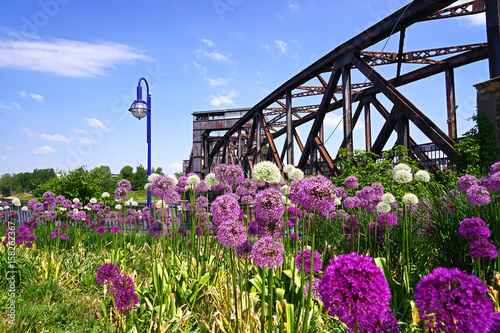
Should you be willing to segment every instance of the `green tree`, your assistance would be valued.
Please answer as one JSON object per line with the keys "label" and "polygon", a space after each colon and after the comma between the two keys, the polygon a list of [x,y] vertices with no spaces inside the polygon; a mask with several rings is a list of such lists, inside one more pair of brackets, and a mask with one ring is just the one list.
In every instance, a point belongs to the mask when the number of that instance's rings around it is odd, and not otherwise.
{"label": "green tree", "polygon": [[141,165],[139,165],[136,169],[135,177],[133,177],[132,181],[131,179],[132,189],[137,190],[141,190],[147,182],[147,170]]}
{"label": "green tree", "polygon": [[152,173],[155,173],[160,175],[164,175],[163,170],[161,167],[157,167],[156,169],[154,168],[152,168]]}
{"label": "green tree", "polygon": [[134,172],[133,171],[133,167],[126,165],[128,166],[125,166],[121,169],[119,174],[118,177],[120,179],[126,179],[130,181]]}
{"label": "green tree", "polygon": [[29,192],[34,189],[33,184],[33,174],[30,172],[24,172],[16,175],[16,191],[19,192]]}
{"label": "green tree", "polygon": [[117,184],[118,179],[113,177],[112,174],[111,170],[109,166],[101,166],[94,168],[91,172],[91,173],[95,173],[94,172],[98,174],[99,179],[101,179],[100,184],[101,192],[109,192],[109,193],[113,192],[116,187],[116,182]]}
{"label": "green tree", "polygon": [[183,176],[183,172],[177,172],[173,174],[176,176],[174,177],[179,178]]}
{"label": "green tree", "polygon": [[14,175],[12,175],[7,173],[3,175],[2,175],[0,179],[0,192],[4,197],[10,196],[14,186],[15,185],[14,180]]}

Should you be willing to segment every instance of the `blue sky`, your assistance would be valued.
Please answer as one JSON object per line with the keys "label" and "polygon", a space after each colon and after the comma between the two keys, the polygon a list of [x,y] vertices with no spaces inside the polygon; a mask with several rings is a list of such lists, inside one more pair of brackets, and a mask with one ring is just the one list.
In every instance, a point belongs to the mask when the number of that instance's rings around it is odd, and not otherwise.
{"label": "blue sky", "polygon": [[[1,1],[0,42],[0,174],[30,171],[36,168],[74,169],[84,164],[89,169],[106,164],[117,174],[124,165],[147,165],[146,120],[137,120],[127,111],[136,96],[135,88],[140,77],[148,79],[152,96],[152,158],[154,167],[162,167],[167,174],[182,170],[182,160],[189,158],[192,144],[192,112],[223,108],[252,107],[283,83],[337,46],[411,1],[405,0],[354,0],[350,1],[302,0],[253,1],[235,0],[178,1],[174,0],[85,0]],[[458,19],[421,23],[407,31],[406,51],[483,42],[487,41],[483,14]],[[488,63],[484,60],[455,72],[459,136],[473,125],[468,119],[475,111],[475,90],[471,85],[488,79]],[[399,89],[444,130],[446,118],[444,91],[444,76],[437,77]],[[333,132],[341,116],[331,113],[325,121],[325,137],[331,136],[327,148],[336,150],[342,127]],[[396,51],[398,41],[395,37],[369,48],[374,51]],[[415,132],[414,139],[426,143],[426,138]],[[363,148],[363,140],[355,140],[355,147]],[[402,71],[414,69],[411,64]],[[376,67],[383,75],[384,68]],[[298,130],[307,134],[307,128]]]}

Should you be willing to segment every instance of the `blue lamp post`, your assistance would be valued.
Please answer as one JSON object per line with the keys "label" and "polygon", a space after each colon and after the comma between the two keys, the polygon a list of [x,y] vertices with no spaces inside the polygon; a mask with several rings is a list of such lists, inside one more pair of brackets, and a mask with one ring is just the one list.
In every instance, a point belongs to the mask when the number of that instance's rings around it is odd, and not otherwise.
{"label": "blue lamp post", "polygon": [[[151,95],[149,91],[149,86],[145,78],[140,78],[138,83],[137,90],[137,98],[132,104],[129,110],[133,116],[140,120],[147,115],[147,132],[148,154],[148,178],[151,174]],[[142,93],[141,80],[146,84],[147,92],[147,100],[145,103],[142,99]],[[147,202],[149,208],[151,204],[151,193],[152,192],[148,191]]]}

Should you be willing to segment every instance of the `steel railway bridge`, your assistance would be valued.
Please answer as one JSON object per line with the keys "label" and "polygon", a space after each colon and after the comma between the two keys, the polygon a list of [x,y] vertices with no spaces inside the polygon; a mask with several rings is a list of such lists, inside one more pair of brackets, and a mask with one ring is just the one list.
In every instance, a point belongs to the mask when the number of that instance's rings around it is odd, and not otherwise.
{"label": "steel railway bridge", "polygon": [[[380,155],[394,131],[397,137],[395,144],[407,147],[411,155],[423,164],[435,169],[428,151],[413,140],[409,132],[410,122],[428,138],[432,147],[439,151],[445,160],[452,160],[454,156],[453,145],[457,137],[454,69],[485,59],[489,60],[490,78],[500,77],[500,31],[499,20],[500,0],[477,0],[453,6],[454,0],[415,0],[338,47],[290,79],[254,106],[247,109],[218,110],[193,113],[193,147],[189,161],[185,161],[185,172],[195,172],[203,176],[212,171],[215,166],[221,163],[240,164],[247,172],[260,160],[263,148],[267,150],[267,159],[275,162],[282,171],[284,164],[292,164],[304,170],[316,171],[331,175],[337,174],[336,161],[339,157],[330,155],[325,147],[322,126],[327,113],[342,109],[343,139],[338,148],[353,149],[353,129],[360,117],[364,115],[365,149]],[[414,51],[405,51],[405,33],[416,23],[433,20],[451,19],[486,12],[487,42]],[[397,88],[439,74],[444,74],[445,80],[448,127],[445,132],[434,123],[402,93]],[[399,37],[399,46],[396,52],[374,52],[367,49],[392,35]],[[371,113],[373,109],[386,120],[372,142]],[[395,76],[388,78],[382,76],[375,68],[383,65],[394,67]],[[418,69],[402,74],[402,63],[422,64]],[[297,127],[310,122],[307,137],[299,137]],[[352,71],[360,71],[365,82],[352,82]],[[314,105],[304,105],[301,99],[311,101],[311,95],[317,99]],[[390,108],[381,104],[381,94],[390,102]],[[284,136],[282,148],[277,147],[277,138]],[[300,148],[300,153],[294,151],[294,147]]]}

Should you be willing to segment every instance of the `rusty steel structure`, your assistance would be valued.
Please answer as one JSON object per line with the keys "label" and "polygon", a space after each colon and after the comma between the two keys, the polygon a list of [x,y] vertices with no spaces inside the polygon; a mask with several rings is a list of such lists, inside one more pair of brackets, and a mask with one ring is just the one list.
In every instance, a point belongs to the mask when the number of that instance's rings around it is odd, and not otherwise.
{"label": "rusty steel structure", "polygon": [[[386,145],[392,133],[398,134],[395,144],[407,147],[411,155],[423,164],[433,168],[425,149],[417,149],[417,144],[410,135],[410,123],[414,124],[450,161],[454,155],[454,144],[457,137],[454,69],[479,61],[489,59],[490,78],[500,76],[500,35],[499,16],[500,0],[477,0],[453,6],[454,0],[415,0],[333,50],[290,79],[254,106],[244,111],[238,119],[233,119],[219,128],[202,125],[194,130],[195,143],[186,171],[205,175],[220,163],[240,164],[248,172],[262,157],[263,146],[268,148],[266,158],[275,162],[282,171],[284,164],[292,164],[304,170],[332,175],[337,174],[336,161],[339,157],[330,154],[325,146],[323,122],[327,113],[337,110],[342,110],[343,139],[338,148],[353,149],[353,130],[360,117],[364,117],[365,150],[380,154]],[[413,51],[404,50],[406,31],[416,23],[440,19],[448,19],[486,12],[487,40],[472,44]],[[445,79],[448,127],[445,132],[433,122],[397,88],[438,74],[443,74]],[[399,38],[398,52],[375,52],[367,49],[392,35]],[[372,142],[371,113],[373,109],[386,120]],[[383,65],[395,66],[395,76],[388,78],[381,75],[376,68]],[[312,122],[306,138],[299,138],[297,127]],[[412,71],[403,74],[401,68],[403,63],[422,64]],[[362,74],[365,82],[352,82],[354,70]],[[382,94],[392,105],[387,109],[380,101]],[[222,129],[226,132],[222,135],[210,136],[211,132]],[[276,141],[282,135],[284,143],[279,150]],[[305,105],[300,99],[311,101],[315,97],[316,102]],[[301,152],[295,152],[293,147],[298,147]]]}

